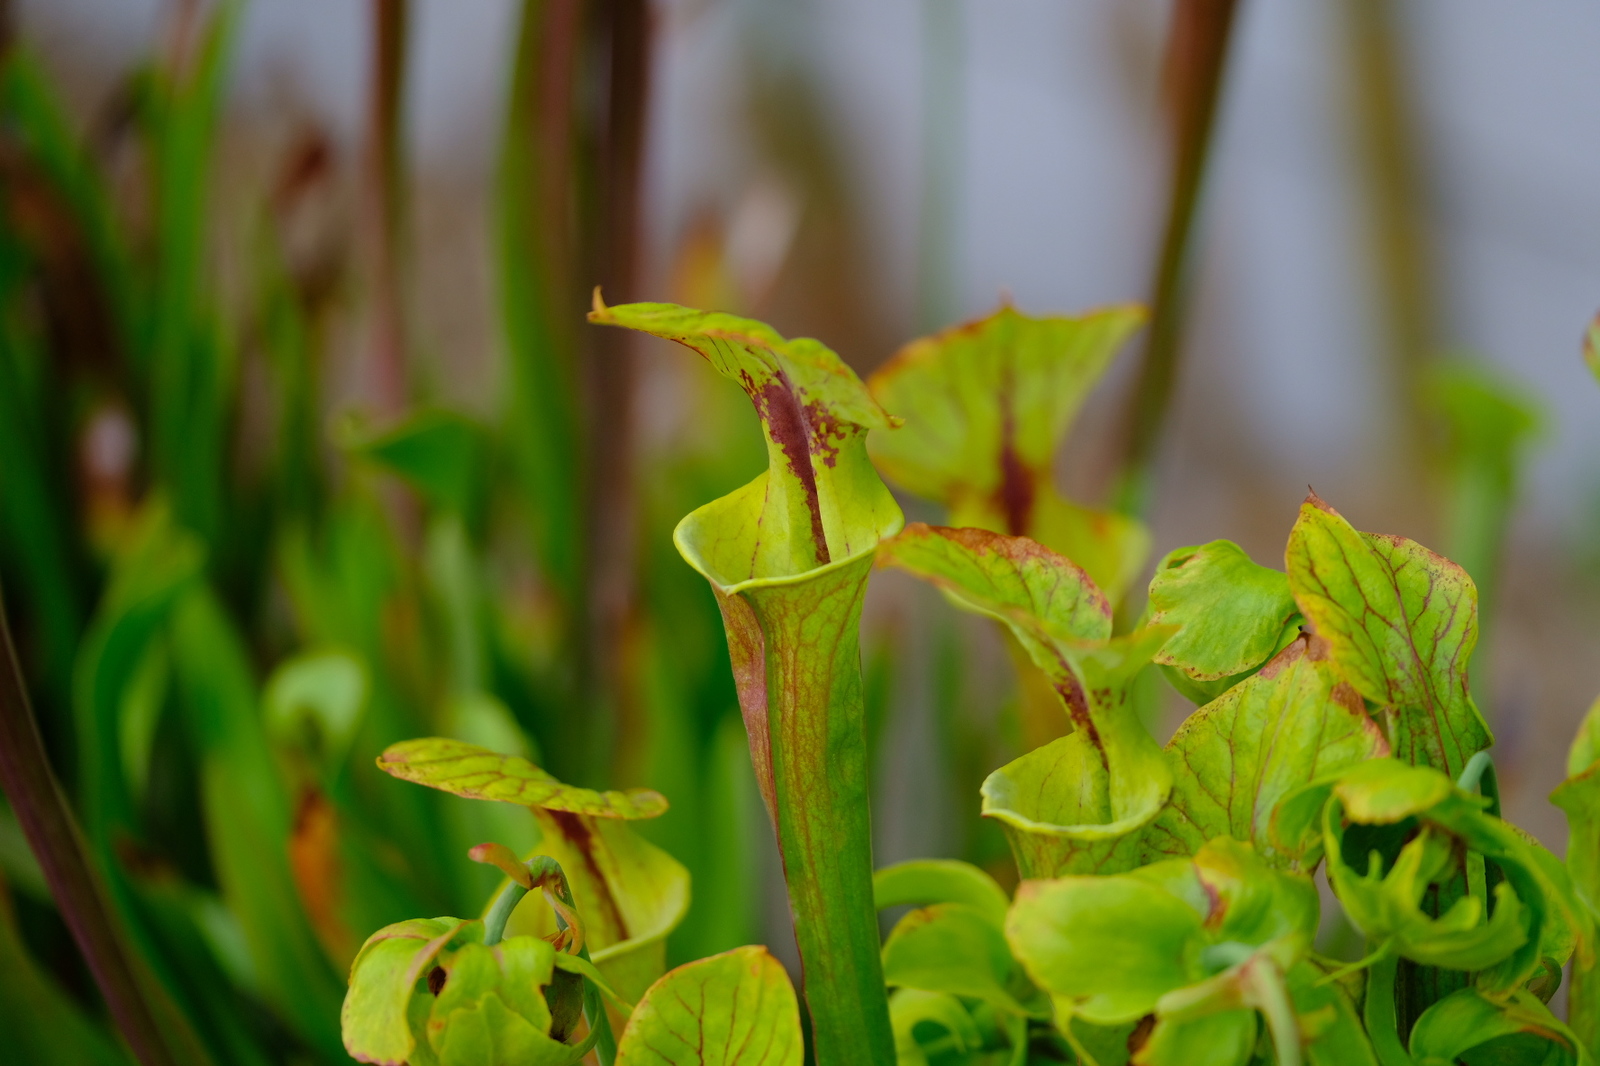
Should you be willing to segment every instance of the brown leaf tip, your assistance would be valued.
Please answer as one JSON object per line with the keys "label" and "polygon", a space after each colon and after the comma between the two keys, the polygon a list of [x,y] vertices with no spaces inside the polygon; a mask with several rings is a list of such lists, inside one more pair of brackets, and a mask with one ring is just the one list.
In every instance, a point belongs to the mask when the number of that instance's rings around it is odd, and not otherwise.
{"label": "brown leaf tip", "polygon": [[1301,506],[1309,506],[1338,517],[1339,513],[1335,509],[1318,495],[1312,487],[1308,484],[1308,493]]}

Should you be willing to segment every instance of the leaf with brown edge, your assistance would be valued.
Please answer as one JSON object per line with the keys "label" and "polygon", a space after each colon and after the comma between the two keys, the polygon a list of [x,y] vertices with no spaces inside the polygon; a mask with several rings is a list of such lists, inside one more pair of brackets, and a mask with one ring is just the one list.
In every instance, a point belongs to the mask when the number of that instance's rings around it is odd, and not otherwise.
{"label": "leaf with brown edge", "polygon": [[633,329],[682,344],[697,352],[746,392],[762,420],[770,468],[748,486],[689,515],[674,538],[693,567],[724,588],[747,580],[791,576],[863,553],[903,522],[898,506],[866,456],[865,436],[869,429],[892,429],[897,423],[876,402],[856,375],[835,353],[811,338],[785,339],[761,322],[664,303],[638,303],[607,307],[597,293],[589,321]]}
{"label": "leaf with brown edge", "polygon": [[797,998],[782,965],[762,947],[749,945],[678,967],[657,980],[640,1001],[620,1039],[615,1064],[621,1066],[801,1066],[804,1056]]}
{"label": "leaf with brown edge", "polygon": [[1111,307],[1075,317],[1029,317],[1006,305],[989,316],[910,343],[868,380],[873,394],[889,410],[907,419],[904,428],[871,439],[873,458],[888,477],[911,492],[938,501],[948,509],[950,524],[1033,537],[1083,566],[1114,601],[1119,598],[1144,561],[1150,543],[1143,525],[1127,516],[1085,508],[1062,498],[1055,490],[1055,458],[1077,412],[1118,348],[1143,319],[1143,310],[1133,306]]}
{"label": "leaf with brown edge", "polygon": [[1030,540],[976,529],[951,529],[917,524],[880,547],[879,565],[901,568],[938,586],[960,605],[1004,621],[1049,680],[1076,731],[997,769],[983,784],[984,814],[1002,822],[1025,878],[1130,868],[1137,856],[1133,834],[1157,815],[1170,790],[1170,774],[1160,750],[1130,705],[1130,686],[1138,672],[1176,631],[1176,626],[1148,626],[1126,636],[1110,639],[1110,607],[1088,576],[1069,560]]}
{"label": "leaf with brown edge", "polygon": [[458,918],[412,919],[384,927],[368,939],[351,966],[350,989],[342,1006],[341,1021],[345,1048],[356,1061],[395,1066],[405,1063],[412,1055],[416,1043],[408,1018],[408,1008],[414,989],[446,945],[470,923]]}
{"label": "leaf with brown edge", "polygon": [[1361,696],[1338,676],[1329,660],[1327,644],[1317,636],[1302,635],[1254,675],[1190,716],[1165,747],[1174,778],[1171,798],[1144,836],[1148,858],[1194,854],[1209,840],[1222,836],[1253,844],[1263,860],[1277,867],[1303,865],[1303,856],[1283,850],[1271,829],[1280,802],[1294,790],[1349,765],[1389,754],[1387,741],[1366,712]]}
{"label": "leaf with brown edge", "polygon": [[658,793],[647,789],[602,792],[566,785],[521,756],[502,755],[471,744],[447,738],[423,738],[393,744],[378,757],[377,766],[394,777],[468,798],[495,801],[600,818],[632,820],[656,817],[665,812],[668,801]]}
{"label": "leaf with brown edge", "polygon": [[1314,493],[1303,504],[1288,543],[1286,558],[1290,585],[1302,613],[1329,644],[1333,664],[1361,695],[1381,708],[1394,754],[1405,762],[1435,767],[1455,779],[1472,756],[1492,744],[1492,738],[1468,691],[1467,667],[1477,636],[1477,591],[1469,575],[1457,565],[1405,537],[1361,533]]}

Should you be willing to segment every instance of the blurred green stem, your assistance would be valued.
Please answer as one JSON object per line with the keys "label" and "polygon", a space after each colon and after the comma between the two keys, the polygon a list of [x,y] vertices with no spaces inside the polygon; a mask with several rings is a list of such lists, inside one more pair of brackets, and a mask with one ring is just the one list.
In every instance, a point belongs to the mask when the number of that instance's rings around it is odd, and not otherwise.
{"label": "blurred green stem", "polygon": [[1395,412],[1403,486],[1420,484],[1428,446],[1419,399],[1423,372],[1437,342],[1438,300],[1427,225],[1419,149],[1421,143],[1406,79],[1398,23],[1404,12],[1387,0],[1345,0],[1350,68],[1344,82],[1351,87],[1357,159],[1365,198],[1371,289],[1383,330],[1384,361],[1398,406]]}
{"label": "blurred green stem", "polygon": [[165,1066],[176,1063],[136,974],[135,964],[112,917],[105,892],[94,869],[75,820],[49,764],[28,697],[2,603],[0,599],[0,781],[45,876],[58,907],[106,1002],[108,1010],[138,1061],[145,1066]]}
{"label": "blurred green stem", "polygon": [[1143,360],[1128,410],[1128,437],[1114,505],[1126,513],[1145,514],[1149,507],[1153,467],[1173,394],[1186,324],[1197,214],[1238,0],[1175,0],[1166,56],[1166,76],[1171,134],[1171,174],[1167,214],[1153,281],[1152,312]]}

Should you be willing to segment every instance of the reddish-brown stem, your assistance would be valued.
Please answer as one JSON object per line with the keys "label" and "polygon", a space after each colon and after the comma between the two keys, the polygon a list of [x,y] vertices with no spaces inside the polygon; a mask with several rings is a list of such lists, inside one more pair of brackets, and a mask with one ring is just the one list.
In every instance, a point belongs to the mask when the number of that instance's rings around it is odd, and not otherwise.
{"label": "reddish-brown stem", "polygon": [[368,100],[365,170],[365,213],[371,289],[371,352],[376,400],[382,411],[391,415],[403,408],[407,397],[404,318],[402,309],[400,257],[403,214],[401,180],[401,138],[404,74],[409,16],[409,0],[372,0],[373,44]]}
{"label": "reddish-brown stem", "polygon": [[[587,362],[590,409],[591,490],[588,497],[590,633],[586,666],[596,698],[622,720],[628,716],[629,699],[615,681],[621,674],[615,654],[622,647],[633,595],[632,546],[635,514],[633,476],[635,405],[635,337],[625,330],[593,331],[594,357]],[[600,199],[595,238],[595,277],[611,300],[636,300],[641,256],[641,182],[646,139],[651,72],[652,22],[648,0],[607,0],[600,13],[609,59],[606,119],[598,156]]]}
{"label": "reddish-brown stem", "polygon": [[1142,363],[1129,408],[1126,446],[1117,503],[1124,512],[1141,513],[1147,509],[1151,470],[1172,396],[1187,317],[1187,294],[1197,211],[1238,0],[1175,0],[1166,58],[1166,80],[1171,132],[1171,175],[1167,214],[1152,285],[1152,315]]}
{"label": "reddish-brown stem", "polygon": [[33,712],[0,599],[0,781],[56,901],[57,906],[103,996],[112,1018],[142,1066],[167,1066],[175,1061],[137,976],[135,966],[114,919],[104,889],[90,859],[72,812],[49,764]]}

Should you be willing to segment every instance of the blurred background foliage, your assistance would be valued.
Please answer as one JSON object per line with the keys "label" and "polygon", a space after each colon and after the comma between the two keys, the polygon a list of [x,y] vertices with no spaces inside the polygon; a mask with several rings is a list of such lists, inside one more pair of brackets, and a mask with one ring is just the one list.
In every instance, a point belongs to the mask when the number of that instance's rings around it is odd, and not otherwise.
{"label": "blurred background foliage", "polygon": [[[0,584],[39,722],[119,921],[195,1063],[339,1062],[338,1007],[351,955],[371,929],[416,914],[477,914],[497,875],[461,860],[482,839],[529,847],[526,819],[397,782],[371,768],[387,743],[435,733],[523,754],[573,784],[658,788],[673,807],[641,829],[691,870],[695,903],[669,943],[674,962],[763,940],[794,962],[775,854],[758,808],[715,603],[669,539],[679,517],[762,470],[760,436],[745,399],[680,350],[583,325],[590,292],[732,310],[826,342],[866,374],[908,340],[1013,298],[1032,314],[1154,298],[1156,319],[1092,395],[1058,465],[1062,492],[1139,511],[1152,525],[1155,553],[1226,535],[1272,565],[1307,479],[1363,528],[1408,534],[1462,561],[1481,583],[1490,653],[1473,684],[1499,739],[1509,816],[1559,845],[1561,824],[1543,803],[1578,715],[1600,685],[1597,426],[1576,343],[1600,290],[1599,157],[1551,150],[1600,105],[1600,73],[1568,71],[1483,117],[1494,79],[1552,66],[1539,52],[1600,42],[1600,22],[1566,3],[1508,31],[1483,4],[1291,4],[1096,0],[1053,15],[1037,5],[746,0],[499,0],[470,12],[440,1],[71,3],[6,4],[0,84]],[[934,609],[929,591],[892,575],[875,583],[863,643],[875,756],[879,863],[941,853],[1008,870],[1003,840],[977,818],[977,783],[1034,739],[1004,645],[989,626]],[[0,1028],[30,1064],[125,1060],[13,815],[0,815]],[[1220,24],[1224,77],[1213,124],[1183,78]],[[1472,92],[1447,93],[1487,39],[1519,42]],[[1163,737],[1188,706],[1150,674],[1147,719]],[[1537,128],[1468,135],[1519,105],[1544,115]],[[1515,156],[1476,186],[1453,163]],[[1492,227],[1519,266],[1499,264],[1472,243]],[[1295,105],[1321,116],[1318,144],[1303,141]],[[1268,230],[1288,267],[1249,249]],[[941,519],[929,503],[905,500],[911,518]]]}

